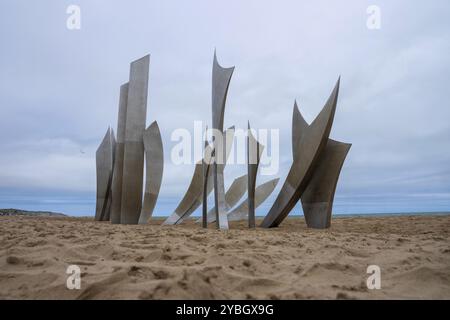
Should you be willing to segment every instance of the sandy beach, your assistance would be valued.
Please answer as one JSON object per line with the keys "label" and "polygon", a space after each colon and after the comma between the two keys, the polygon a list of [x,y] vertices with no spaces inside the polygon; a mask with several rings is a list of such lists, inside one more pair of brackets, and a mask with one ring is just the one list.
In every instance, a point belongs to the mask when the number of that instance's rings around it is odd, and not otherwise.
{"label": "sandy beach", "polygon": [[[279,228],[247,230],[244,223],[233,223],[229,231],[217,231],[212,227],[206,231],[192,221],[179,226],[159,226],[162,220],[153,220],[150,225],[138,226],[112,225],[108,222],[96,222],[87,218],[18,217],[0,217],[0,299],[317,299],[450,299],[450,215],[442,216],[406,216],[350,218],[334,218],[331,229],[323,231],[307,229],[303,218],[289,218]],[[74,263],[82,269],[80,290],[68,290],[66,268]],[[369,290],[366,285],[368,265],[378,265],[381,269],[381,290]]]}

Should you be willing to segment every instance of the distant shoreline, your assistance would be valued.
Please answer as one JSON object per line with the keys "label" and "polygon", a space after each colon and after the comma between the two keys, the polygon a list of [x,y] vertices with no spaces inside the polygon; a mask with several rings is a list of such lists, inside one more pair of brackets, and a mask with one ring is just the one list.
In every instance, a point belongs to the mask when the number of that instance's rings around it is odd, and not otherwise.
{"label": "distant shoreline", "polygon": [[33,211],[18,209],[10,208],[6,208],[8,209],[0,209],[0,216],[32,216],[53,217],[68,217],[70,216],[62,213],[53,212],[49,211]]}

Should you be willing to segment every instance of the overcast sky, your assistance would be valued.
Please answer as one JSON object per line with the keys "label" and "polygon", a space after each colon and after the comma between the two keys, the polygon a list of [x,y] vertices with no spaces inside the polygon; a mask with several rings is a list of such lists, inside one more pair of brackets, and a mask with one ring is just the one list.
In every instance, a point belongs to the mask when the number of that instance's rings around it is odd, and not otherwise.
{"label": "overcast sky", "polygon": [[[0,151],[0,208],[13,207],[34,210],[51,210],[77,215],[93,215],[95,207],[95,151],[110,124],[116,131],[119,87],[128,80],[130,61],[151,53],[147,125],[157,119],[162,132],[165,156],[163,182],[156,210],[157,215],[170,215],[184,193],[192,177],[193,165],[173,165],[169,154],[175,143],[169,139],[174,128],[185,128],[193,132],[193,121],[200,120],[211,122],[211,73],[214,48],[223,67],[235,66],[225,113],[225,125],[245,128],[249,119],[254,128],[280,129],[280,171],[274,176],[258,176],[258,184],[278,176],[281,180],[273,195],[256,213],[266,214],[292,163],[291,136],[292,109],[295,98],[306,119],[311,122],[323,106],[340,74],[341,89],[331,138],[353,144],[342,171],[335,198],[334,213],[353,213],[423,211],[450,211],[450,205],[450,23],[448,19],[450,4],[447,0],[423,1],[245,1],[239,0],[205,1],[115,1],[85,0],[57,1],[1,0],[0,5]],[[81,30],[68,30],[66,9],[71,3],[81,7]],[[367,29],[367,6],[375,4],[381,9],[381,29]],[[226,168],[226,186],[246,171],[244,166],[234,165]],[[297,205],[295,213],[301,212]]]}

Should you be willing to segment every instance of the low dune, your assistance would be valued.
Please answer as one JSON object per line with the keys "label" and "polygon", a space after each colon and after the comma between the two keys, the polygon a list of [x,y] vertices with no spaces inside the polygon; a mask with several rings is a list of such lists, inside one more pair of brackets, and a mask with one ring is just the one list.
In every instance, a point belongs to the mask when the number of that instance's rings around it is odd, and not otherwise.
{"label": "low dune", "polygon": [[[318,299],[450,299],[450,216],[428,216],[365,217],[335,218],[330,230],[311,230],[306,228],[303,218],[288,218],[279,228],[248,230],[243,222],[232,223],[230,231],[218,231],[213,228],[203,229],[191,220],[179,226],[160,226],[162,220],[156,219],[148,225],[135,226],[113,225],[107,222],[95,222],[91,219],[77,218],[10,216],[0,217],[0,299]],[[81,269],[81,290],[69,290],[66,286],[68,265],[78,265]],[[381,270],[381,289],[368,290],[366,282],[370,274],[366,274],[368,265],[378,265]]]}

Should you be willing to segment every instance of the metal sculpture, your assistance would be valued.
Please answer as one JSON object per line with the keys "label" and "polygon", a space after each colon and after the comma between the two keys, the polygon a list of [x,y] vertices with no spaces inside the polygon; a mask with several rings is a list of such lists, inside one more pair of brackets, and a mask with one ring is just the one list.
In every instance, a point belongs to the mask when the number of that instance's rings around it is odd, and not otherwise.
{"label": "metal sculpture", "polygon": [[287,216],[298,201],[306,189],[316,166],[326,146],[332,125],[336,107],[339,89],[339,79],[334,89],[324,107],[312,124],[305,129],[303,134],[296,147],[295,157],[286,179],[276,199],[269,212],[261,223],[261,227],[269,228],[278,226]]}
{"label": "metal sculpture", "polygon": [[[247,175],[243,175],[235,179],[231,185],[226,192],[225,196],[225,200],[227,204],[227,211],[234,207],[243,196],[247,189]],[[216,222],[215,215],[215,207],[207,212],[207,223]],[[195,221],[198,222],[202,221],[202,219]]]}
{"label": "metal sculpture", "polygon": [[257,172],[261,156],[264,149],[263,145],[259,143],[253,135],[250,127],[250,123],[248,121],[247,144],[247,158],[248,180],[248,228],[255,228],[255,193]]}
{"label": "metal sculpture", "polygon": [[114,131],[109,127],[102,141],[96,152],[96,168],[97,186],[96,207],[95,220],[100,221],[104,221],[109,220],[110,214],[112,195],[111,189],[112,187],[112,181],[115,147]]}
{"label": "metal sculpture", "polygon": [[[257,209],[270,195],[273,191],[277,185],[279,178],[275,178],[256,187],[255,194],[255,209]],[[238,206],[228,213],[228,221],[233,221],[248,220],[249,204],[249,199],[247,198],[238,205]]]}
{"label": "metal sculpture", "polygon": [[[203,184],[202,173],[202,163],[204,162],[204,158],[196,163],[192,179],[186,192],[179,204],[172,214],[164,221],[163,225],[172,225],[177,224],[181,222],[180,220],[184,217],[191,211],[193,212],[192,208],[197,208],[200,204],[200,199],[202,195],[202,188]],[[204,153],[211,153],[212,147],[210,146],[206,146]],[[212,187],[208,187],[207,194],[212,190]]]}
{"label": "metal sculpture", "polygon": [[145,152],[146,172],[146,177],[144,197],[143,205],[139,219],[139,224],[146,224],[151,217],[158,197],[162,179],[164,162],[163,157],[163,147],[160,130],[156,121],[154,121],[145,131],[143,135],[143,140]]}
{"label": "metal sculpture", "polygon": [[[223,131],[223,127],[225,107],[228,89],[234,69],[234,67],[228,68],[224,68],[220,66],[217,60],[216,53],[214,53],[213,69],[212,74],[212,126],[213,130]],[[214,194],[216,217],[216,227],[219,229],[228,229],[227,210],[227,205],[225,200],[224,179],[224,165],[226,161],[225,156],[227,143],[222,139],[215,139],[214,143],[215,153],[215,160],[213,165]]]}
{"label": "metal sculpture", "polygon": [[[209,185],[208,180],[210,180],[211,175],[210,174],[210,170],[212,161],[214,161],[213,156],[214,158],[214,149],[210,148],[207,150],[211,150],[211,154],[205,154],[204,159],[202,159],[202,180],[203,184],[202,197],[202,226],[203,228],[207,228],[208,221],[207,215],[208,217],[207,209],[208,185]],[[205,148],[209,147],[209,142],[205,141]]]}
{"label": "metal sculpture", "polygon": [[115,156],[113,177],[112,184],[112,199],[110,221],[114,224],[119,224],[121,221],[121,209],[122,191],[123,169],[124,151],[125,131],[126,117],[128,93],[128,82],[120,87],[119,110],[118,115],[117,136]]}
{"label": "metal sculpture", "polygon": [[137,224],[140,216],[142,205],[143,173],[144,163],[144,154],[143,135],[145,127],[147,107],[148,81],[150,56],[148,55],[131,63],[130,68],[130,76],[128,89],[126,118],[125,127],[124,150],[121,204],[121,224]]}
{"label": "metal sculpture", "polygon": [[[160,131],[156,120],[145,130],[150,55],[148,55],[131,63],[129,82],[121,86],[120,93],[116,143],[113,130],[109,128],[96,153],[97,187],[96,211],[95,219],[102,221],[109,220],[113,223],[132,224],[145,224],[152,215],[160,190],[163,171],[163,147]],[[256,187],[257,170],[264,146],[255,139],[248,123],[247,152],[247,174],[236,179],[225,194],[224,185],[224,169],[232,146],[234,135],[234,126],[223,132],[224,117],[227,95],[234,67],[224,68],[220,66],[214,53],[212,76],[212,118],[213,140],[211,144],[206,143],[203,158],[196,165],[191,182],[186,193],[173,213],[163,224],[178,224],[188,217],[203,203],[202,212],[202,225],[206,228],[208,222],[216,222],[217,229],[228,229],[228,221],[248,219],[249,228],[255,228],[255,209],[274,191],[279,179],[274,179]],[[293,114],[292,139],[293,162],[286,179],[274,203],[261,224],[262,227],[277,227],[300,199],[307,225],[313,228],[326,228],[330,226],[334,196],[340,172],[351,145],[330,139],[329,136],[334,117],[338,96],[340,79],[336,84],[324,107],[314,121],[309,125],[302,116],[295,102]],[[207,197],[213,189],[215,206],[211,210],[207,211]],[[144,159],[144,151],[146,162],[146,178],[144,197],[142,202]],[[230,210],[245,193],[247,187],[248,198],[231,211]]]}
{"label": "metal sculpture", "polygon": [[[306,222],[308,227],[321,229],[330,227],[333,201],[336,188],[340,172],[346,157],[350,149],[351,144],[344,143],[330,139],[328,139],[325,149],[319,159],[311,179],[305,191],[301,196],[302,206]],[[298,146],[305,132],[309,126],[301,114],[295,101],[292,128],[292,148],[294,159],[298,150]]]}
{"label": "metal sculpture", "polygon": [[[202,177],[202,165],[206,154],[211,154],[213,147],[212,145],[208,145],[205,149],[204,154],[204,158],[196,163],[192,179],[186,192],[179,204],[172,214],[164,221],[163,225],[170,225],[179,224],[193,213],[202,203],[203,192],[202,191],[203,182]],[[212,170],[209,170],[208,178],[210,182],[207,183],[207,196],[212,191],[214,186],[212,182],[213,177]],[[224,135],[227,140],[232,140],[234,136],[234,125],[225,131]],[[226,160],[231,152],[231,143],[226,143]]]}

